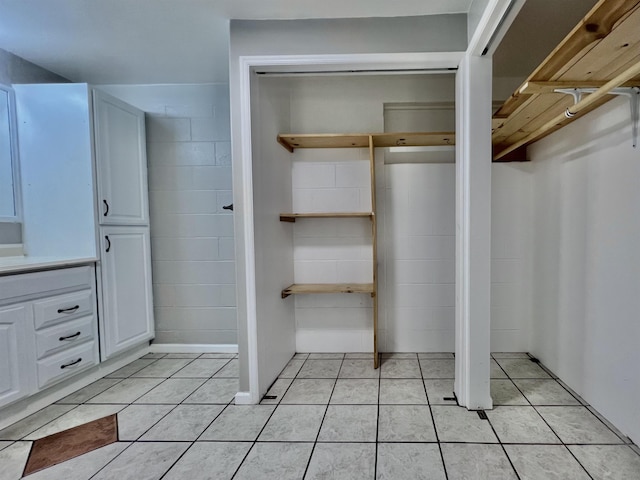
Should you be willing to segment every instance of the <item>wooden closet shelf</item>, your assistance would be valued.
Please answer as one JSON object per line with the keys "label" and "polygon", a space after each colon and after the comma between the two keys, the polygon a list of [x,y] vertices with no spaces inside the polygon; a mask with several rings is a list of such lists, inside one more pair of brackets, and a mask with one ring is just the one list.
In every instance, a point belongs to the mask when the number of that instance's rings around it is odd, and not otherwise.
{"label": "wooden closet shelf", "polygon": [[375,295],[374,283],[367,283],[365,284],[294,284],[281,291],[281,295],[283,299],[295,294],[321,294],[344,293],[362,293]]}
{"label": "wooden closet shelf", "polygon": [[[579,113],[574,111],[574,101],[572,96],[554,92],[555,88],[598,88],[624,86],[640,86],[640,75],[634,74],[633,66],[638,63],[638,46],[640,42],[640,0],[600,0],[494,114],[492,141],[495,153],[494,160],[500,159],[511,153],[516,153],[515,157],[525,161],[524,151],[518,149],[542,138],[610,100],[612,95],[599,95],[582,108]],[[563,116],[568,108],[574,116],[567,118]],[[616,85],[610,84],[615,79],[619,79]]]}
{"label": "wooden closet shelf", "polygon": [[337,212],[333,213],[280,213],[280,221],[294,223],[296,220],[296,218],[361,218],[373,218],[374,214],[373,212]]}
{"label": "wooden closet shelf", "polygon": [[279,134],[277,140],[284,148],[291,152],[298,148],[369,148],[369,139],[372,138],[374,147],[415,146],[439,146],[455,144],[455,132],[401,132],[399,133],[367,133],[345,134]]}

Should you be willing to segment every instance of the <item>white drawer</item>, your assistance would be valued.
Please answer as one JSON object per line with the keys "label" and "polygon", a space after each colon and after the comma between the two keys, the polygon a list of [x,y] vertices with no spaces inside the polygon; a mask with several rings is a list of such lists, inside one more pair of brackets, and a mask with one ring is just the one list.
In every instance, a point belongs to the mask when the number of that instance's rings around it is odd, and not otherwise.
{"label": "white drawer", "polygon": [[52,356],[51,356],[37,362],[37,370],[38,384],[39,388],[43,388],[73,375],[97,363],[98,356],[97,345],[97,341],[91,341]]}
{"label": "white drawer", "polygon": [[95,305],[95,301],[92,294],[92,290],[88,289],[77,292],[61,295],[40,300],[34,302],[34,318],[35,328],[38,329],[74,318],[93,314]]}
{"label": "white drawer", "polygon": [[37,359],[41,359],[46,356],[54,354],[75,346],[95,338],[96,324],[95,316],[92,315],[84,317],[41,330],[36,333],[36,337]]}

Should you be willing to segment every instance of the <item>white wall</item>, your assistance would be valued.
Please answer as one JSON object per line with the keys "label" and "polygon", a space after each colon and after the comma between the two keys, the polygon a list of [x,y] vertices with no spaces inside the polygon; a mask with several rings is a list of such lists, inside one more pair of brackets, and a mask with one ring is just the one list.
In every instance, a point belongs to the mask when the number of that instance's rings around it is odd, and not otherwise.
{"label": "white wall", "polygon": [[235,264],[233,214],[221,207],[232,203],[231,182],[231,165],[228,84],[210,84],[206,85],[166,85],[104,86],[100,88],[147,112],[147,142],[156,336],[155,343],[237,344],[237,327],[235,289]]}
{"label": "white wall", "polygon": [[253,142],[253,208],[254,216],[256,308],[258,348],[259,384],[260,395],[264,394],[295,352],[295,323],[293,298],[281,299],[281,291],[292,283],[294,278],[293,235],[291,224],[279,220],[280,213],[292,210],[292,170],[289,152],[276,142],[276,134],[290,129],[290,101],[287,81],[282,79],[254,77],[252,88],[253,106],[252,138]]}
{"label": "white wall", "polygon": [[640,363],[640,323],[637,318],[640,307],[640,153],[632,148],[628,100],[619,97],[557,132],[529,147],[534,175],[535,220],[533,232],[534,262],[532,353],[636,443],[640,441],[640,377],[636,369]]}

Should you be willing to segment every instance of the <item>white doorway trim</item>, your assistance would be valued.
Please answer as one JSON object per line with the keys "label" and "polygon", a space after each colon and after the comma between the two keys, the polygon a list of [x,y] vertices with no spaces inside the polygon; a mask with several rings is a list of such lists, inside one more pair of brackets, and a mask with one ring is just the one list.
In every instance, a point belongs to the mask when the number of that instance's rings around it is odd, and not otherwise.
{"label": "white doorway trim", "polygon": [[241,391],[236,396],[236,404],[257,404],[260,400],[259,382],[260,368],[258,356],[258,341],[254,226],[253,191],[251,108],[251,79],[253,72],[258,69],[266,71],[276,69],[280,72],[308,71],[321,72],[372,70],[378,71],[407,70],[455,70],[464,56],[465,52],[427,52],[423,53],[346,54],[342,55],[287,55],[243,56],[239,57],[240,135],[242,200],[242,210],[234,212],[242,217],[244,231],[243,255],[245,264],[246,292],[247,349],[249,380],[249,392]]}

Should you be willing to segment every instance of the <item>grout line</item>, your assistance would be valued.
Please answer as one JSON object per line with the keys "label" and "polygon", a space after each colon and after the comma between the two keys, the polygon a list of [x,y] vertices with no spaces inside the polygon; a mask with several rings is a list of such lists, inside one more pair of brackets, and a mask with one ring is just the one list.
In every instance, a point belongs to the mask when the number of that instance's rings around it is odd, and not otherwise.
{"label": "grout line", "polygon": [[379,370],[377,379],[378,381],[378,386],[376,410],[376,432],[375,443],[374,474],[374,478],[377,478],[378,464],[379,440],[380,414],[380,406],[381,384],[381,380],[382,356],[378,353],[378,368]]}
{"label": "grout line", "polygon": [[422,383],[425,393],[427,399],[427,403],[430,413],[436,439],[445,476],[445,480],[448,480],[448,473],[447,471],[441,444],[439,437],[435,420],[433,412],[432,407],[427,390],[424,377],[423,378],[422,366],[418,358],[418,364],[420,372],[422,379]]}
{"label": "grout line", "polygon": [[308,471],[315,449],[318,442],[319,436],[327,414],[330,400],[333,395],[337,381],[338,376],[341,369],[344,363],[344,354],[340,366],[338,369],[338,374],[334,380],[333,387],[327,403],[325,407],[325,411],[320,424],[309,458],[307,462],[304,473],[303,478],[305,477]]}
{"label": "grout line", "polygon": [[494,427],[491,422],[490,418],[487,415],[486,421],[489,423],[490,427],[494,434],[497,440],[500,447],[508,460],[510,465],[518,480],[521,478],[506,450],[502,441],[500,437],[497,433]]}

